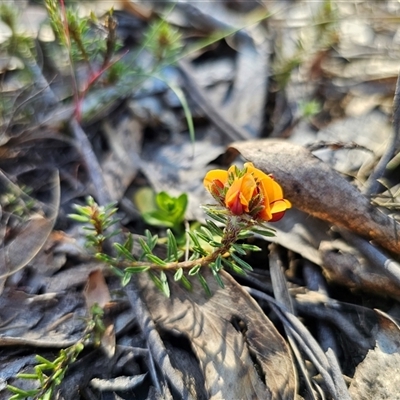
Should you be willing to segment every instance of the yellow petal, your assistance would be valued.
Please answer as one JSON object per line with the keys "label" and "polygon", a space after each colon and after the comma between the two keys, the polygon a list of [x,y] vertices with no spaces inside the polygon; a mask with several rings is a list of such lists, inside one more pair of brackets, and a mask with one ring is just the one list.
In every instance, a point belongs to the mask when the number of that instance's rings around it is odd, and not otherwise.
{"label": "yellow petal", "polygon": [[280,200],[278,200],[272,203],[271,206],[271,213],[273,214],[285,211],[290,208],[291,208],[291,204],[288,200],[284,199]]}
{"label": "yellow petal", "polygon": [[209,190],[214,180],[218,180],[222,182],[225,185],[228,179],[228,172],[225,170],[210,170],[206,175],[203,182],[204,186]]}
{"label": "yellow petal", "polygon": [[253,163],[249,162],[247,163],[245,163],[244,166],[247,170],[247,172],[253,174],[254,177],[260,180],[267,178],[271,179],[269,176],[262,171],[254,167]]}

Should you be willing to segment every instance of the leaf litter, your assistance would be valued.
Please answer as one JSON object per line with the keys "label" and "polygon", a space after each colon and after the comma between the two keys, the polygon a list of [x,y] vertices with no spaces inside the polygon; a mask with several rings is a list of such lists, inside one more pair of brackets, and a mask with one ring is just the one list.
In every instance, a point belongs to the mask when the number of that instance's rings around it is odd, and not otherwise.
{"label": "leaf litter", "polygon": [[[122,1],[115,7],[119,34],[127,58],[151,69],[147,52],[138,47],[144,29],[161,16],[179,31],[185,44],[200,41],[175,65],[125,81],[125,85],[107,84],[81,98],[81,120],[77,116],[64,58],[51,59],[57,50],[49,43],[39,64],[49,87],[62,101],[50,102],[47,91],[25,78],[21,65],[28,61],[17,54],[1,62],[2,88],[0,146],[0,280],[0,343],[1,349],[0,398],[9,398],[5,383],[16,384],[15,374],[33,370],[35,353],[51,359],[58,349],[73,344],[84,331],[84,319],[93,301],[105,303],[107,332],[101,349],[89,348],[72,367],[57,392],[57,399],[100,398],[109,394],[114,398],[272,398],[355,398],[398,398],[398,309],[400,277],[396,187],[399,183],[397,163],[376,177],[377,164],[392,142],[392,159],[398,151],[398,133],[390,120],[399,121],[398,110],[392,107],[397,78],[398,28],[395,22],[400,10],[398,2],[250,2],[183,2],[165,9],[159,3]],[[124,229],[142,235],[146,226],[134,204],[134,193],[143,186],[175,196],[185,192],[189,195],[189,221],[205,221],[199,205],[210,202],[200,182],[212,165],[237,162],[241,157],[274,176],[295,208],[274,226],[276,237],[255,240],[263,248],[262,255],[246,255],[255,271],[244,277],[223,272],[223,290],[207,275],[213,296],[207,297],[198,283],[190,293],[171,281],[171,299],[166,299],[144,275],[124,291],[114,276],[84,248],[82,232],[66,216],[85,196],[94,195],[101,204],[117,200]],[[182,88],[195,125],[195,142],[191,140],[185,112],[171,87]],[[42,23],[43,15],[30,5],[23,12]],[[368,180],[371,175],[382,183],[375,191]],[[80,83],[85,82],[85,71],[80,68]]]}

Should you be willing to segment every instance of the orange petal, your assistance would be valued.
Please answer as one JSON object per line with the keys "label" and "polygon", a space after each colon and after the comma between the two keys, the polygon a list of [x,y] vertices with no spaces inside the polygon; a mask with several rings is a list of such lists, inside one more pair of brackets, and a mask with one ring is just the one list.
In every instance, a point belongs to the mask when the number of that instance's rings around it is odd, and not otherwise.
{"label": "orange petal", "polygon": [[269,176],[262,171],[254,167],[252,163],[245,163],[244,165],[248,172],[252,174],[258,181],[264,196],[264,197],[268,198],[269,203],[283,198],[283,192],[281,186],[276,182]]}
{"label": "orange petal", "polygon": [[246,168],[248,173],[251,173],[254,177],[260,181],[264,179],[270,180],[271,178],[266,174],[262,171],[256,168],[255,168],[253,164],[249,162],[250,163],[245,163],[244,166]]}
{"label": "orange petal", "polygon": [[238,192],[237,191],[236,196],[230,204],[229,208],[233,214],[238,215],[239,215],[243,214],[244,210],[244,208],[240,200],[240,192]]}
{"label": "orange petal", "polygon": [[242,182],[240,192],[240,197],[241,203],[244,207],[246,212],[249,212],[249,207],[248,207],[251,200],[255,193],[255,191],[257,187],[254,177],[250,174],[245,174],[242,179]]}
{"label": "orange petal", "polygon": [[203,183],[206,188],[206,189],[210,191],[212,185],[215,180],[222,182],[223,185],[225,185],[228,179],[228,172],[224,170],[210,170],[206,175],[204,179]]}
{"label": "orange petal", "polygon": [[257,218],[259,218],[265,221],[268,221],[272,219],[273,215],[272,215],[270,207],[268,203],[264,204],[264,209],[260,212],[258,213]]}
{"label": "orange petal", "polygon": [[243,177],[242,178],[236,179],[234,181],[227,191],[225,198],[225,203],[228,208],[230,208],[239,200]]}

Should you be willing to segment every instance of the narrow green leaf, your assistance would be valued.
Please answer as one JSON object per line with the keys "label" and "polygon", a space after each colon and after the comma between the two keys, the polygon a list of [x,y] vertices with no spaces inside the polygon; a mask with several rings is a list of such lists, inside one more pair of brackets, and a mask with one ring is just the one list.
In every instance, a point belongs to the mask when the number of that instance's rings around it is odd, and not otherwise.
{"label": "narrow green leaf", "polygon": [[93,210],[91,206],[84,206],[76,204],[72,204],[74,205],[72,206],[79,214],[80,215],[84,215],[90,217],[92,216]]}
{"label": "narrow green leaf", "polygon": [[156,256],[152,254],[146,254],[146,258],[150,261],[160,266],[164,267],[168,264],[165,261]]}
{"label": "narrow green leaf", "polygon": [[212,221],[208,220],[206,220],[207,227],[209,228],[209,229],[214,235],[221,236],[223,235],[223,230],[219,227]]}
{"label": "narrow green leaf", "polygon": [[56,381],[58,378],[63,376],[65,372],[65,369],[61,369],[57,370],[52,376],[52,379]]}
{"label": "narrow green leaf", "polygon": [[208,243],[213,240],[213,238],[211,239],[206,235],[202,233],[198,232],[196,232],[197,237],[201,239],[207,243]]}
{"label": "narrow green leaf", "polygon": [[174,235],[170,229],[168,229],[167,232],[167,259],[170,261],[178,261],[178,249],[176,239]]}
{"label": "narrow green leaf", "polygon": [[222,257],[223,256],[219,255],[218,256],[214,264],[215,264],[215,267],[217,271],[220,271],[222,267]]}
{"label": "narrow green leaf", "polygon": [[[195,133],[193,121],[191,112],[187,101],[184,92],[177,86],[169,84],[170,89],[173,91],[178,98],[181,104],[187,123],[190,136],[192,142],[194,146],[195,140]],[[193,154],[194,152],[194,148],[193,146]]]}
{"label": "narrow green leaf", "polygon": [[139,238],[139,243],[145,255],[150,254],[151,254],[152,251],[149,246],[143,238]]}
{"label": "narrow green leaf", "polygon": [[214,240],[214,236],[212,234],[210,230],[203,226],[200,227],[200,228],[204,235],[210,239],[208,240]]}
{"label": "narrow green leaf", "polygon": [[193,232],[189,231],[186,233],[188,233],[195,246],[198,248],[201,248],[200,243],[198,239],[196,233],[198,232]]}
{"label": "narrow green leaf", "polygon": [[128,260],[134,262],[136,261],[135,257],[133,256],[129,250],[119,243],[113,243],[114,247],[117,251],[119,256],[123,256]]}
{"label": "narrow green leaf", "polygon": [[[115,230],[109,234],[108,234],[103,237],[107,240],[115,236],[119,235],[122,231],[120,229],[116,229],[118,230]],[[107,227],[104,227],[104,229],[107,229],[108,225]]]}
{"label": "narrow green leaf", "polygon": [[226,217],[220,214],[216,214],[215,212],[205,210],[205,213],[211,218],[215,220],[224,224],[226,224],[227,219],[226,218]]}
{"label": "narrow green leaf", "polygon": [[190,281],[189,281],[185,275],[182,275],[182,277],[181,281],[180,281],[185,288],[190,291],[191,289],[192,291],[192,285]]}
{"label": "narrow green leaf", "polygon": [[249,264],[233,253],[231,253],[231,256],[237,264],[238,264],[244,269],[249,271],[253,271],[253,269],[250,264]]}
{"label": "narrow green leaf", "polygon": [[109,216],[111,216],[117,212],[118,210],[117,206],[117,202],[113,202],[108,204],[104,207],[104,211],[108,213]]}
{"label": "narrow green leaf", "polygon": [[170,295],[170,290],[168,282],[167,275],[163,272],[165,271],[161,271],[160,274],[160,279],[163,285],[163,292],[169,299]]}
{"label": "narrow green leaf", "polygon": [[150,271],[148,273],[150,277],[158,289],[168,297],[170,297],[170,291],[167,278],[165,273],[162,270],[159,277],[154,273]]}
{"label": "narrow green leaf", "polygon": [[199,270],[200,270],[201,266],[200,264],[196,265],[194,267],[189,270],[188,275],[190,276],[194,276],[194,275],[198,274]]}
{"label": "narrow green leaf", "polygon": [[44,380],[45,376],[43,373],[42,369],[37,365],[34,368],[36,373],[41,386],[44,384]]}
{"label": "narrow green leaf", "polygon": [[145,272],[149,270],[150,268],[150,266],[133,266],[131,267],[127,267],[125,270],[125,272],[127,272],[131,274]]}
{"label": "narrow green leaf", "polygon": [[269,237],[273,237],[276,236],[274,231],[272,230],[264,230],[257,228],[252,228],[251,231],[255,233],[259,234],[263,236]]}
{"label": "narrow green leaf", "polygon": [[146,229],[145,232],[146,237],[148,246],[149,246],[151,250],[150,252],[153,250],[156,245],[158,241],[158,236],[156,235],[152,235],[150,231]]}
{"label": "narrow green leaf", "polygon": [[254,233],[252,231],[246,230],[244,230],[240,232],[238,236],[238,239],[242,240],[254,237]]}
{"label": "narrow green leaf", "polygon": [[27,398],[31,396],[33,396],[39,392],[39,390],[24,390],[17,387],[11,385],[7,385],[7,389],[13,393],[17,395],[24,396],[23,398]]}
{"label": "narrow green leaf", "polygon": [[174,281],[180,281],[182,279],[183,275],[183,270],[184,269],[180,268],[178,269],[177,269],[174,275]]}
{"label": "narrow green leaf", "polygon": [[55,362],[51,362],[51,361],[39,355],[35,355],[35,358],[38,362],[46,365],[47,369],[54,369],[55,367]]}
{"label": "narrow green leaf", "polygon": [[113,273],[120,278],[124,277],[124,271],[122,271],[122,270],[111,265],[108,266]]}
{"label": "narrow green leaf", "polygon": [[232,249],[238,253],[242,255],[246,255],[247,254],[245,250],[242,248],[240,244],[238,244],[234,243],[233,245],[232,243],[231,249]]}
{"label": "narrow green leaf", "polygon": [[210,268],[212,272],[213,276],[217,282],[220,287],[223,288],[225,287],[223,282],[219,274],[219,271],[215,263],[211,263],[213,264],[210,264]]}
{"label": "narrow green leaf", "polygon": [[126,272],[122,278],[121,281],[121,285],[124,287],[129,283],[132,277],[132,273]]}
{"label": "narrow green leaf", "polygon": [[51,400],[53,391],[52,388],[51,388],[47,390],[44,395],[42,400]]}
{"label": "narrow green leaf", "polygon": [[130,232],[124,244],[124,247],[131,255],[132,253],[134,241],[133,236]]}
{"label": "narrow green leaf", "polygon": [[163,292],[163,283],[157,275],[150,270],[149,269],[148,273],[151,279],[155,285],[159,290]]}
{"label": "narrow green leaf", "polygon": [[208,255],[207,251],[202,248],[196,248],[198,247],[194,248],[193,247],[193,252],[194,250],[197,254],[195,258],[193,259],[199,258],[201,256],[206,256]]}
{"label": "narrow green leaf", "polygon": [[203,288],[206,293],[207,296],[211,297],[211,291],[204,277],[199,273],[195,275],[198,277],[198,278]]}
{"label": "narrow green leaf", "polygon": [[18,378],[32,380],[38,380],[38,375],[35,373],[19,373],[15,376]]}
{"label": "narrow green leaf", "polygon": [[247,274],[246,273],[242,268],[230,261],[224,258],[223,257],[222,262],[226,265],[234,272],[238,274],[243,276]]}
{"label": "narrow green leaf", "polygon": [[239,245],[245,250],[250,251],[261,251],[263,250],[259,247],[255,245],[247,244],[243,244]]}
{"label": "narrow green leaf", "polygon": [[90,219],[90,217],[82,215],[74,214],[68,214],[67,217],[75,221],[83,223],[89,223]]}
{"label": "narrow green leaf", "polygon": [[108,264],[112,264],[116,263],[116,260],[108,255],[104,253],[96,253],[95,255],[96,259],[97,259],[104,262]]}

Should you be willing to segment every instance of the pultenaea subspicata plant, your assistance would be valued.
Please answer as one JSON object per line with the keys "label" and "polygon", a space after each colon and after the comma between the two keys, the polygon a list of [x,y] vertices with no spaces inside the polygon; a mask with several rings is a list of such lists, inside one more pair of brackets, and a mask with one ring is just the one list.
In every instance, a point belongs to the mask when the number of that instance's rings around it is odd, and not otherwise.
{"label": "pultenaea subspicata plant", "polygon": [[[171,230],[167,229],[167,255],[162,259],[153,252],[159,241],[158,236],[146,231],[145,237],[137,238],[141,251],[133,256],[133,235],[129,235],[124,244],[114,243],[117,256],[111,256],[104,252],[104,243],[120,232],[109,229],[120,221],[114,217],[117,211],[114,205],[100,206],[90,197],[86,206],[75,205],[78,214],[70,214],[71,218],[79,222],[89,224],[85,228],[88,232],[86,236],[87,246],[95,250],[97,258],[107,263],[122,281],[122,285],[126,285],[134,274],[146,271],[155,284],[166,296],[171,295],[166,272],[175,271],[174,280],[182,283],[187,289],[191,288],[190,278],[197,277],[207,295],[211,295],[208,283],[200,271],[204,268],[209,268],[220,287],[224,285],[219,273],[223,267],[227,267],[240,274],[253,268],[242,258],[247,252],[261,250],[256,246],[241,242],[256,232],[266,236],[273,236],[273,231],[263,224],[267,221],[278,221],[292,204],[283,197],[282,187],[272,178],[249,163],[245,163],[243,170],[233,166],[228,171],[214,170],[208,172],[204,180],[204,185],[217,201],[218,205],[202,206],[208,216],[221,224],[218,225],[210,220],[206,220],[206,225],[195,231],[186,231],[191,240],[189,247],[184,251],[178,247],[176,239]],[[102,320],[102,309],[95,304],[91,310],[91,316],[81,340],[68,348],[61,350],[59,357],[53,362],[37,355],[38,364],[30,374],[19,374],[18,378],[38,380],[41,385],[40,389],[24,390],[9,384],[8,388],[13,394],[12,399],[19,400],[29,398],[49,400],[61,382],[67,370],[87,344],[104,331]]]}
{"label": "pultenaea subspicata plant", "polygon": [[[181,282],[186,288],[191,289],[190,278],[196,276],[206,292],[210,294],[209,287],[201,272],[203,268],[209,267],[221,288],[223,283],[219,275],[220,269],[227,267],[238,273],[242,273],[253,268],[241,258],[249,251],[261,250],[256,246],[241,242],[255,233],[270,236],[274,235],[273,230],[264,223],[268,221],[273,222],[279,220],[291,206],[290,202],[284,198],[281,186],[270,176],[247,162],[242,170],[233,165],[228,171],[220,170],[209,171],[205,176],[204,185],[217,201],[217,205],[203,205],[204,212],[212,219],[206,219],[206,224],[197,230],[187,230],[188,243],[185,249],[180,248],[172,231],[168,228],[166,240],[167,253],[165,258],[160,258],[154,250],[159,241],[158,235],[153,235],[147,230],[144,237],[138,237],[139,251],[133,252],[133,235],[129,235],[125,243],[113,243],[117,255],[110,256],[99,249],[99,241],[95,240],[97,233],[104,239],[104,230],[101,224],[112,225],[105,220],[96,221],[95,215],[104,215],[103,207],[98,206],[92,199],[88,199],[88,206],[76,206],[77,214],[71,215],[76,221],[89,223],[92,227],[89,242],[98,244],[95,249],[97,258],[107,263],[116,274],[121,277],[123,286],[127,284],[135,273],[147,272],[155,284],[166,296],[171,295],[166,272],[174,271],[174,280]],[[111,237],[110,232],[106,237]]]}

